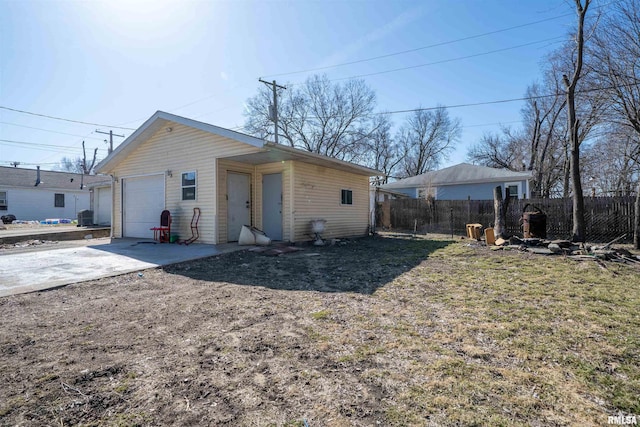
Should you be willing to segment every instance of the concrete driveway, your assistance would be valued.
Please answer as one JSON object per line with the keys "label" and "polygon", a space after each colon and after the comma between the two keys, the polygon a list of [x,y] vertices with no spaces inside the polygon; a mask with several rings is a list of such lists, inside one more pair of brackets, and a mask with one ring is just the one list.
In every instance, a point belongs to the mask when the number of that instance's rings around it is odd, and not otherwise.
{"label": "concrete driveway", "polygon": [[67,244],[62,248],[37,249],[24,251],[0,253],[0,297],[17,294],[43,290],[73,283],[96,279],[206,257],[240,249],[236,244],[217,245],[193,244],[188,246],[173,244],[160,244],[147,240],[116,239],[111,243],[109,239],[97,239],[93,241],[80,241],[75,244]]}

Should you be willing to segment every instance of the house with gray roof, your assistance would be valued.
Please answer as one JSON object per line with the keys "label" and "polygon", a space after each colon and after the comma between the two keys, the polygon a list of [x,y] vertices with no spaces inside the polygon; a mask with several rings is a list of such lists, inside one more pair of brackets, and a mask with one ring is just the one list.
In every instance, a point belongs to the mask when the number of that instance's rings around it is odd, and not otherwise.
{"label": "house with gray roof", "polygon": [[19,220],[76,219],[78,211],[90,209],[93,191],[98,187],[110,188],[110,177],[89,175],[56,171],[0,166],[0,215],[13,215]]}
{"label": "house with gray roof", "polygon": [[439,200],[493,200],[493,191],[496,186],[501,185],[503,194],[509,189],[511,197],[522,199],[529,197],[529,186],[532,175],[531,171],[516,172],[505,169],[500,169],[474,165],[466,163],[462,163],[457,165],[411,177],[406,178],[380,186],[381,189],[401,192],[415,198],[425,198],[429,196]]}

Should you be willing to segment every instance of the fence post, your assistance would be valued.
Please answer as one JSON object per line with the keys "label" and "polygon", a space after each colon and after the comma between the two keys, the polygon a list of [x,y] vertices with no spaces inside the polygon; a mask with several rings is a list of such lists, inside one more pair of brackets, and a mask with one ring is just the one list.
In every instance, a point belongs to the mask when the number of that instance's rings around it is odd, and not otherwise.
{"label": "fence post", "polygon": [[454,228],[453,211],[453,207],[451,207],[450,210],[450,219],[451,235],[452,240],[454,237]]}

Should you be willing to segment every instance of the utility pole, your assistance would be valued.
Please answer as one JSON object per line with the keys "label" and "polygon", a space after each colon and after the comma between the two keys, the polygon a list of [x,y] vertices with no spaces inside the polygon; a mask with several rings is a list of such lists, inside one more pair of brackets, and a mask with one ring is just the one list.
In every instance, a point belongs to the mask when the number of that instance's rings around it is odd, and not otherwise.
{"label": "utility pole", "polygon": [[101,131],[97,129],[96,128],[96,133],[106,134],[110,135],[109,146],[108,150],[108,154],[112,154],[111,153],[113,150],[113,136],[121,137],[124,138],[124,135],[120,135],[116,134],[114,135],[112,130],[111,130],[108,132]]}
{"label": "utility pole", "polygon": [[270,83],[259,78],[259,81],[267,85],[272,87],[273,95],[273,104],[270,114],[271,118],[274,122],[274,127],[275,143],[278,144],[278,121],[277,98],[277,88],[286,89],[286,87],[277,84],[275,79]]}

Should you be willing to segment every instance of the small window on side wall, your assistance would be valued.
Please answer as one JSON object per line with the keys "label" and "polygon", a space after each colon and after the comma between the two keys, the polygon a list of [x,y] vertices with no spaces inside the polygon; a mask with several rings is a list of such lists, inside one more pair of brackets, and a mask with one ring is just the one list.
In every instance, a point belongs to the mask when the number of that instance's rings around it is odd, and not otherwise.
{"label": "small window on side wall", "polygon": [[194,171],[192,172],[185,172],[181,174],[182,196],[182,200],[196,200],[196,172]]}
{"label": "small window on side wall", "polygon": [[54,198],[54,207],[65,207],[65,195],[62,193],[55,193]]}
{"label": "small window on side wall", "polygon": [[518,199],[519,197],[518,192],[519,194],[519,186],[516,184],[507,184],[506,189],[507,192],[508,190],[509,197],[513,199]]}
{"label": "small window on side wall", "polygon": [[353,199],[352,190],[345,189],[341,189],[341,204],[344,205],[352,205],[353,203]]}
{"label": "small window on side wall", "polygon": [[0,210],[7,210],[8,205],[7,200],[7,192],[5,191],[0,191]]}

